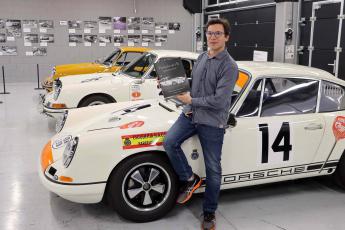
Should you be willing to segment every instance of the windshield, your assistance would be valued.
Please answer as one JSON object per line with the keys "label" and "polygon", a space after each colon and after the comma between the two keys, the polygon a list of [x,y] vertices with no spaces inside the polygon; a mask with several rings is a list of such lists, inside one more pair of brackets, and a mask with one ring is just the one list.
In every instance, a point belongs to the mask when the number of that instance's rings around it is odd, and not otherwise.
{"label": "windshield", "polygon": [[122,51],[118,48],[108,56],[106,58],[102,58],[100,61],[100,63],[104,64],[105,65],[111,65],[114,61],[115,60],[117,59],[121,52]]}
{"label": "windshield", "polygon": [[144,54],[131,62],[122,72],[132,77],[139,78],[141,78],[147,71],[157,58],[154,54],[150,53],[144,53]]}

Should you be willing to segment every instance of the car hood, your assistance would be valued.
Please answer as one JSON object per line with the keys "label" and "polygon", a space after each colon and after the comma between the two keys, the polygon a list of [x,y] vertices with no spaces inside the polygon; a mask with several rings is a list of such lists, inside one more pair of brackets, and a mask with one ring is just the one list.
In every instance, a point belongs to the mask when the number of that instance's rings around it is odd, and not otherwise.
{"label": "car hood", "polygon": [[111,73],[98,73],[88,74],[74,75],[73,77],[69,78],[70,77],[65,78],[65,77],[60,79],[62,83],[63,87],[68,85],[79,84],[91,84],[105,82],[111,82],[112,80],[119,79],[121,80],[130,82],[136,79],[134,79],[126,75],[119,72],[114,75]]}
{"label": "car hood", "polygon": [[59,77],[69,75],[73,75],[83,73],[89,73],[100,72],[104,72],[108,67],[102,64],[98,63],[93,63],[85,62],[87,63],[68,64],[55,66],[56,72],[55,74],[59,76]]}
{"label": "car hood", "polygon": [[[161,99],[152,99],[149,100],[125,102],[102,105],[81,108],[73,110],[69,112],[63,131],[67,133],[73,133],[78,135],[84,132],[90,132],[113,129],[117,132],[122,133],[118,130],[123,130],[141,127],[148,130],[152,130],[156,126],[161,126],[162,123],[172,124],[177,117],[177,115],[180,111],[171,105],[170,106],[163,105]],[[157,119],[157,114],[159,114],[159,119]]]}

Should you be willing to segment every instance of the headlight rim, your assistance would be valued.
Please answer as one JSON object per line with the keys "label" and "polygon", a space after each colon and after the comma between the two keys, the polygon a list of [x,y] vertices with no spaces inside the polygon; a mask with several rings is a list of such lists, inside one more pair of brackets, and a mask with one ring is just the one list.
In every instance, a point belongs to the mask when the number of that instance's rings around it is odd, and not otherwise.
{"label": "headlight rim", "polygon": [[74,157],[75,153],[76,152],[79,141],[79,136],[75,137],[68,143],[66,145],[65,149],[63,153],[63,160],[62,162],[64,167],[67,168],[69,167]]}
{"label": "headlight rim", "polygon": [[68,110],[65,110],[61,120],[59,120],[56,122],[56,126],[55,129],[57,133],[61,132],[62,128],[63,129],[67,119],[68,115]]}

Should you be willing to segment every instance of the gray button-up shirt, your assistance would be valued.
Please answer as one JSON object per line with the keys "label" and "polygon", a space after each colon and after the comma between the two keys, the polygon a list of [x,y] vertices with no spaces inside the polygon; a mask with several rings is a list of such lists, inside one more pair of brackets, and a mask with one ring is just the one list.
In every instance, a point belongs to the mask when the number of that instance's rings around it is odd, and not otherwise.
{"label": "gray button-up shirt", "polygon": [[186,113],[192,110],[193,114],[193,122],[195,123],[207,125],[220,128],[225,128],[227,125],[227,120],[231,103],[231,96],[238,77],[238,68],[236,63],[226,50],[226,49],[210,59],[207,52],[202,53],[198,58],[192,70],[192,85],[191,90],[192,104],[184,107],[183,111]]}

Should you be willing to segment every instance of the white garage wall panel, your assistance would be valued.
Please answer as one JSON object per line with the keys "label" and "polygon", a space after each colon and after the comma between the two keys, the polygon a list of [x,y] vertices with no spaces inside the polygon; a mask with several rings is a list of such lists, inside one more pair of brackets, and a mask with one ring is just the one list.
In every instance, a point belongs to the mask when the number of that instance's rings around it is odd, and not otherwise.
{"label": "white garage wall panel", "polygon": [[[52,67],[58,64],[91,61],[109,54],[114,48],[113,44],[108,44],[107,47],[99,47],[98,43],[90,47],[85,47],[83,43],[73,47],[69,47],[68,42],[68,30],[67,26],[61,26],[59,21],[78,20],[98,20],[98,17],[103,16],[114,17],[114,16],[137,17],[154,17],[155,22],[181,22],[181,29],[174,34],[168,34],[168,42],[159,49],[174,49],[192,51],[192,15],[183,8],[182,0],[130,0],[126,1],[118,0],[58,0],[1,0],[0,5],[0,19],[39,20],[54,20],[54,27],[55,43],[48,45],[47,51],[48,55],[43,57],[35,56],[25,56],[25,52],[31,48],[24,46],[23,36],[15,41],[9,41],[0,45],[16,45],[18,50],[18,56],[0,56],[0,65],[5,65],[5,70],[6,82],[32,82],[36,81],[36,64],[39,64],[40,72],[40,78],[42,79],[49,75]],[[106,34],[114,34],[108,30]],[[100,35],[96,29],[95,34]],[[79,32],[83,35],[83,29]],[[40,32],[36,29],[34,33]]]}

